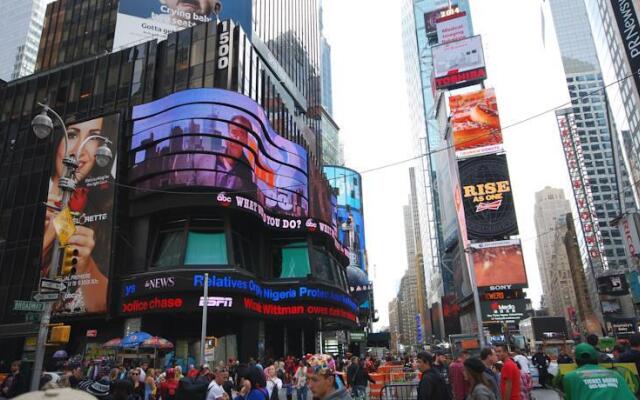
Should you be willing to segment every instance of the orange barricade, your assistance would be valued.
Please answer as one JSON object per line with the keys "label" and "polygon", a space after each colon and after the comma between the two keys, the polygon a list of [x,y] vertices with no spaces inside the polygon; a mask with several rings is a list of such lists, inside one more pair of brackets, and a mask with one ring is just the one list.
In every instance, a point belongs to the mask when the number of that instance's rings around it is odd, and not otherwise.
{"label": "orange barricade", "polygon": [[385,377],[388,375],[381,373],[371,373],[370,376],[376,383],[370,384],[370,399],[380,399],[382,389],[385,384]]}

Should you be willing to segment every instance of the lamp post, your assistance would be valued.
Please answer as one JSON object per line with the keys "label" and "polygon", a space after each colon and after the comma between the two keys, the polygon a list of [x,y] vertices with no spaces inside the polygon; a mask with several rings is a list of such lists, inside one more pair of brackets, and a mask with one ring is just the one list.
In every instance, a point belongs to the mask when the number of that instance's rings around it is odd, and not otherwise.
{"label": "lamp post", "polygon": [[[65,124],[59,114],[45,104],[38,103],[42,108],[42,112],[33,118],[31,125],[36,136],[40,139],[47,138],[53,131],[54,126],[49,114],[53,115],[62,128],[64,135],[65,149],[63,162],[63,175],[58,182],[58,186],[62,193],[61,210],[67,208],[70,199],[76,188],[75,173],[78,167],[76,155],[69,153],[69,139]],[[48,330],[52,312],[53,303],[47,302],[44,307],[39,330],[31,386],[31,391],[39,390],[39,384],[42,373]],[[96,163],[102,167],[106,166],[113,157],[110,147],[111,142],[108,138],[98,135],[91,135],[84,139],[78,148],[77,154],[79,158],[85,146],[90,140],[100,140],[104,142],[95,152]],[[59,242],[56,235],[52,250],[52,257],[48,277],[52,279],[56,279],[60,265],[60,249]]]}

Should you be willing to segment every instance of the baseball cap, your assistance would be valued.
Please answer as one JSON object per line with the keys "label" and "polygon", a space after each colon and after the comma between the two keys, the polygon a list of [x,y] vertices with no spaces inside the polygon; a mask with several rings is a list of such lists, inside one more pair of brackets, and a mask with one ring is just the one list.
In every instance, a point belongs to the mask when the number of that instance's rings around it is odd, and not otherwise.
{"label": "baseball cap", "polygon": [[14,398],[17,400],[95,400],[96,398],[90,394],[82,391],[68,388],[57,388],[55,389],[49,389],[45,391],[36,391],[23,394]]}
{"label": "baseball cap", "polygon": [[587,343],[579,343],[575,348],[575,354],[576,360],[582,360],[586,361],[591,360],[598,360],[598,354],[595,348]]}

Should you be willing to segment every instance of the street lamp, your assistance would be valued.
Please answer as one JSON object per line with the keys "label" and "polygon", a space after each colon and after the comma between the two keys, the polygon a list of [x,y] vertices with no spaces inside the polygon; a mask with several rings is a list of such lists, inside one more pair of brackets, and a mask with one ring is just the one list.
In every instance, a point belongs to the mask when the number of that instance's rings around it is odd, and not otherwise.
{"label": "street lamp", "polygon": [[[53,132],[54,124],[49,114],[54,116],[62,128],[64,135],[65,149],[63,161],[63,175],[58,182],[58,186],[62,192],[61,210],[67,208],[70,199],[76,187],[75,174],[78,167],[78,162],[75,154],[69,154],[68,144],[69,140],[66,126],[60,115],[47,105],[38,103],[42,107],[42,111],[32,119],[31,125],[35,135],[40,139],[45,139]],[[44,359],[45,349],[53,303],[47,302],[45,304],[40,324],[31,385],[31,391],[38,391]],[[112,150],[108,146],[112,144],[108,138],[98,135],[89,135],[79,146],[77,156],[81,155],[85,145],[92,140],[103,140],[102,144],[95,152],[96,163],[101,167],[106,166],[113,158]],[[60,265],[60,248],[57,236],[53,244],[51,265],[49,269],[49,278],[56,279]]]}

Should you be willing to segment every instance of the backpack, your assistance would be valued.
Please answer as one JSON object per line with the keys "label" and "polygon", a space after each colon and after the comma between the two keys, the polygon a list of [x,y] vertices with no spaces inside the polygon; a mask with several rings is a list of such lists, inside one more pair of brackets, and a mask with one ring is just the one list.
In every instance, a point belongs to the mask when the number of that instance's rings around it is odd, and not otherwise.
{"label": "backpack", "polygon": [[191,378],[186,377],[181,379],[176,393],[175,400],[201,400],[205,399],[208,391],[209,382],[205,379],[197,378],[199,377]]}

